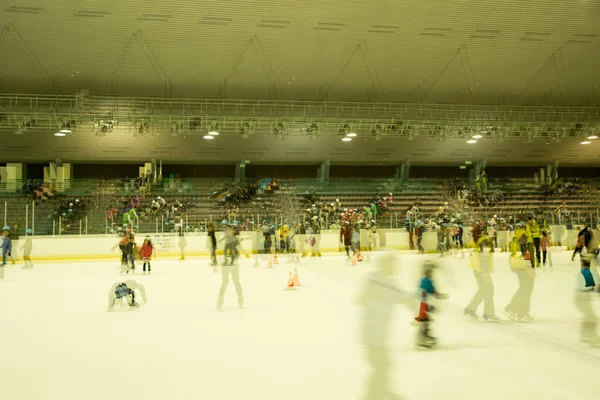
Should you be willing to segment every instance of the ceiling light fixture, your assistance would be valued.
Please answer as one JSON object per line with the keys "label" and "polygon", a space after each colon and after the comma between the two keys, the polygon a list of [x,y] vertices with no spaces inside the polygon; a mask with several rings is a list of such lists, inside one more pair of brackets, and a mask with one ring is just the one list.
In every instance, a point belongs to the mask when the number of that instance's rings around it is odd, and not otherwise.
{"label": "ceiling light fixture", "polygon": [[347,142],[353,141],[352,140],[352,138],[350,137],[346,137],[342,138],[342,141]]}
{"label": "ceiling light fixture", "polygon": [[346,136],[350,138],[358,136],[357,135],[357,134],[353,132],[351,132],[346,135]]}
{"label": "ceiling light fixture", "polygon": [[473,139],[469,139],[471,140],[467,140],[467,143],[472,144],[477,143],[477,140]]}
{"label": "ceiling light fixture", "polygon": [[214,139],[214,136],[212,136],[209,134],[202,137],[205,139],[210,140]]}
{"label": "ceiling light fixture", "polygon": [[598,139],[598,136],[595,134],[588,136],[587,139]]}
{"label": "ceiling light fixture", "polygon": [[54,133],[54,136],[61,137],[67,136],[66,135],[66,133],[65,133],[61,131],[59,132]]}
{"label": "ceiling light fixture", "polygon": [[212,136],[216,136],[219,135],[219,130],[218,132],[219,126],[219,124],[218,123],[214,123],[210,126],[212,127],[209,129],[208,135]]}
{"label": "ceiling light fixture", "polygon": [[483,136],[480,134],[475,134],[477,135],[473,135],[472,138],[475,139],[481,139]]}
{"label": "ceiling light fixture", "polygon": [[582,141],[581,144],[583,145],[587,145],[592,143],[591,141],[585,140],[587,141]]}

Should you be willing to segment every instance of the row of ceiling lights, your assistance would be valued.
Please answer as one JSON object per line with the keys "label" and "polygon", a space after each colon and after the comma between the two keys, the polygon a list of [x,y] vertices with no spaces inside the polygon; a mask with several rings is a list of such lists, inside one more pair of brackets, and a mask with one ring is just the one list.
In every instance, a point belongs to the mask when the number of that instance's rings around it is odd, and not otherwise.
{"label": "row of ceiling lights", "polygon": [[588,135],[587,139],[581,142],[582,145],[587,145],[592,143],[592,140],[597,139],[598,139],[598,135],[597,134],[593,134],[589,136]]}
{"label": "row of ceiling lights", "polygon": [[[106,136],[105,132],[112,131],[113,127],[118,124],[116,121],[110,120],[108,122],[100,121],[100,125],[103,125],[101,129],[95,134],[98,136]],[[344,142],[350,142],[358,135],[350,126],[346,125],[339,132],[346,135],[341,140]],[[207,140],[212,140],[219,135],[219,123],[213,123],[207,134],[202,137]],[[59,131],[54,134],[54,136],[63,137],[71,133],[71,127],[69,122],[64,122],[60,127]],[[312,139],[315,139],[319,129],[317,125],[313,124],[306,131],[306,133],[310,133]],[[469,144],[474,144],[483,137],[482,133],[488,133],[485,131],[471,136],[471,138],[466,142]],[[593,143],[590,141],[598,138],[597,134],[592,134],[585,140],[580,143],[583,145],[587,145]],[[282,124],[280,127],[273,132],[279,134],[282,138],[283,132],[285,129]],[[243,136],[247,137],[248,128],[243,128]],[[172,131],[179,128],[177,125],[174,129],[172,125]],[[376,131],[376,139],[379,139],[379,135]]]}

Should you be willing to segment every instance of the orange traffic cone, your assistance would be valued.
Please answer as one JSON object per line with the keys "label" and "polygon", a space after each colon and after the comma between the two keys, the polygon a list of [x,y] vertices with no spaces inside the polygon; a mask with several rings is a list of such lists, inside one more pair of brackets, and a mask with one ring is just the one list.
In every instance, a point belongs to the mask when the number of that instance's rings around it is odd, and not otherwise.
{"label": "orange traffic cone", "polygon": [[360,248],[358,251],[357,259],[360,263],[362,260],[362,256],[360,252]]}
{"label": "orange traffic cone", "polygon": [[288,276],[287,285],[287,286],[286,290],[295,290],[294,283],[293,279],[292,272],[289,272]]}
{"label": "orange traffic cone", "polygon": [[276,249],[274,253],[273,264],[276,264],[277,266],[278,262],[277,252]]}
{"label": "orange traffic cone", "polygon": [[525,258],[526,260],[530,260],[530,254],[528,250],[526,252]]}
{"label": "orange traffic cone", "polygon": [[357,264],[357,259],[356,255],[353,255],[352,258],[351,264],[352,266],[356,266]]}
{"label": "orange traffic cone", "polygon": [[294,268],[293,280],[293,284],[295,287],[300,286],[299,277],[298,273],[297,268]]}

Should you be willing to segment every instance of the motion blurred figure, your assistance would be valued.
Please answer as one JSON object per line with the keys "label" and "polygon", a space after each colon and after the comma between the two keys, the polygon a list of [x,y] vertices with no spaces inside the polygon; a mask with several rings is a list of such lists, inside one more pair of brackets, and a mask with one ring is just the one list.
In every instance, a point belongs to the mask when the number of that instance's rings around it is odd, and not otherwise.
{"label": "motion blurred figure", "polygon": [[138,290],[145,304],[147,303],[146,292],[144,286],[133,280],[128,280],[123,282],[118,282],[113,285],[109,291],[108,296],[108,311],[113,311],[115,304],[118,300],[126,300],[130,308],[135,307],[139,307],[139,304],[135,301],[136,299],[135,291]]}
{"label": "motion blurred figure", "polygon": [[467,306],[464,311],[465,315],[473,319],[477,320],[476,310],[483,301],[484,307],[483,317],[485,321],[496,322],[500,319],[495,315],[494,298],[494,286],[492,278],[493,268],[493,259],[491,253],[480,253],[475,251],[470,261],[470,266],[473,270],[478,289],[472,300]]}
{"label": "motion blurred figure", "polygon": [[[529,266],[527,261],[525,258],[517,256],[516,251],[513,257],[511,254],[510,261],[509,259],[511,271],[517,275],[519,285],[509,304],[505,307],[504,312],[511,320],[518,321],[532,321],[533,319],[530,314],[531,298],[533,291],[536,274],[535,270]],[[519,246],[518,242],[514,242],[513,246]]]}
{"label": "motion blurred figure", "polygon": [[379,254],[374,260],[376,264],[376,270],[370,274],[366,281],[359,299],[359,303],[362,307],[361,336],[363,344],[366,348],[367,358],[372,370],[367,383],[366,393],[363,400],[401,399],[398,395],[393,393],[390,384],[390,372],[393,367],[390,358],[390,351],[388,346],[389,330],[392,320],[393,306],[400,304],[405,304],[413,310],[418,304],[417,298],[408,296],[393,285],[392,278],[395,266],[395,259],[393,253],[385,251]]}

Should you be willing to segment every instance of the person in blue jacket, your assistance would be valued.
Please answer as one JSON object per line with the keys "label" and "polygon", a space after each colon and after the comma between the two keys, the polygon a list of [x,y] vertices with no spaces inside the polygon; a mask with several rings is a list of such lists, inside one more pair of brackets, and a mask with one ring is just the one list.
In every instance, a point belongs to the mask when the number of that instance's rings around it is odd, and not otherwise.
{"label": "person in blue jacket", "polygon": [[436,343],[436,339],[430,333],[431,314],[435,311],[434,306],[430,303],[430,299],[432,296],[438,299],[447,299],[449,295],[438,292],[433,281],[433,271],[437,268],[436,264],[430,261],[426,261],[423,267],[423,277],[420,282],[419,289],[421,298],[421,302],[418,317],[415,318],[415,322],[420,326],[417,343],[419,346],[428,347],[433,347]]}
{"label": "person in blue jacket", "polygon": [[11,257],[12,248],[12,244],[11,240],[8,235],[9,235],[9,228],[10,227],[6,226],[2,229],[1,235],[0,237],[2,242],[1,242],[0,246],[2,247],[2,263],[0,266],[4,267],[6,265],[7,255]]}

